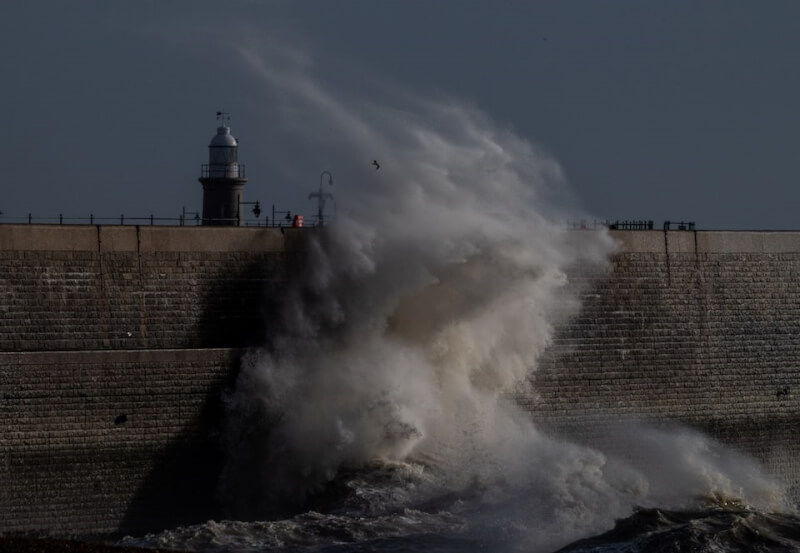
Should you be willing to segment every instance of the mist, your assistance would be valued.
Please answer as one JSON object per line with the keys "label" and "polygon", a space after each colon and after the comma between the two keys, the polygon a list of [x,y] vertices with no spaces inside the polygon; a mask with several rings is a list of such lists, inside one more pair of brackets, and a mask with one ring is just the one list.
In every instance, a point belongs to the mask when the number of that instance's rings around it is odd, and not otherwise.
{"label": "mist", "polygon": [[616,246],[604,231],[568,231],[566,223],[583,215],[570,208],[569,184],[558,163],[539,147],[490,121],[476,106],[439,94],[420,96],[372,79],[357,88],[322,79],[310,56],[303,51],[253,46],[240,52],[251,70],[263,80],[270,122],[284,141],[285,159],[312,158],[320,150],[335,181],[324,189],[334,195],[335,206],[309,244],[302,277],[289,284],[275,316],[280,328],[245,358],[236,387],[227,399],[226,470],[220,486],[231,516],[243,518],[273,517],[300,512],[343,471],[377,462],[418,467],[415,483],[382,498],[384,509],[423,504],[451,492],[466,498],[465,514],[479,526],[529,533],[532,545],[545,547],[604,528],[636,506],[664,500],[676,506],[699,495],[726,494],[773,501],[777,493],[751,462],[719,463],[718,448],[697,434],[659,433],[641,428],[626,431],[627,448],[658,452],[638,462],[597,449],[546,436],[510,398],[525,388],[557,325],[579,310],[579,291],[569,286],[569,276],[583,269],[603,267]]}

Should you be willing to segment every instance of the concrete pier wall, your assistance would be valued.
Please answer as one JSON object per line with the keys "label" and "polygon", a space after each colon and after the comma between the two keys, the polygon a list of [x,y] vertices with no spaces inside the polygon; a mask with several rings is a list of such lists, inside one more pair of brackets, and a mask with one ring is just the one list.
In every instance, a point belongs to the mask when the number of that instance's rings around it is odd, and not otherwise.
{"label": "concrete pier wall", "polygon": [[0,230],[0,514],[0,534],[99,535],[142,532],[219,516],[215,490],[221,461],[217,434],[224,391],[234,374],[245,347],[263,342],[272,319],[271,307],[287,277],[293,256],[302,254],[302,232],[295,229],[201,228],[15,225],[1,225]]}
{"label": "concrete pier wall", "polygon": [[634,419],[662,425],[669,421],[699,429],[743,452],[756,457],[797,496],[800,482],[800,445],[796,430],[800,422],[800,232],[621,231],[612,233],[622,246],[607,272],[585,275],[582,313],[560,329],[533,376],[535,395],[520,398],[542,425],[591,441],[610,432],[610,427],[622,420]]}
{"label": "concrete pier wall", "polygon": [[[220,470],[219,425],[224,393],[246,347],[262,343],[270,328],[274,306],[312,229],[194,228],[83,226],[0,225],[0,534],[101,535],[144,532],[221,517],[215,489]],[[800,232],[611,231],[621,246],[606,270],[570,275],[584,302],[580,313],[560,328],[533,375],[533,393],[518,398],[542,427],[588,440],[601,427],[632,417],[654,422],[673,421],[696,428],[757,457],[789,486],[798,486],[800,449],[793,433],[800,421]]]}

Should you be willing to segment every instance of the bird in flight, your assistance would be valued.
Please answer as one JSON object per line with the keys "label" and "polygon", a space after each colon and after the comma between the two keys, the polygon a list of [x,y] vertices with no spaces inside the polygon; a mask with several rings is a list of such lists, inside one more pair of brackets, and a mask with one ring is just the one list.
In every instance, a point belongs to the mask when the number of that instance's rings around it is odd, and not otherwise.
{"label": "bird in flight", "polygon": [[376,161],[378,160],[373,160],[373,162],[372,164],[374,165],[376,170],[379,170],[380,168],[380,164]]}

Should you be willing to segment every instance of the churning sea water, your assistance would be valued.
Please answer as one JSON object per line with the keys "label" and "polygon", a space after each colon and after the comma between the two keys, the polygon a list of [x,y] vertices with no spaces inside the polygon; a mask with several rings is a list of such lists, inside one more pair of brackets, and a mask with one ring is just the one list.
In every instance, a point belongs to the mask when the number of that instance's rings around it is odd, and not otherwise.
{"label": "churning sea water", "polygon": [[[422,513],[406,512],[397,515],[395,521],[379,520],[350,520],[313,513],[288,521],[269,523],[210,522],[200,526],[180,529],[138,539],[127,538],[121,543],[134,546],[169,548],[185,551],[246,552],[282,551],[291,552],[443,552],[498,551],[541,551],[513,541],[513,536],[486,536],[482,538],[471,536],[454,518],[444,514],[436,516],[437,521]],[[800,551],[800,518],[784,514],[768,514],[746,509],[738,510],[713,508],[702,510],[677,512],[654,509],[643,509],[618,522],[615,528],[601,535],[580,540],[557,550],[562,553],[609,553],[630,552],[653,553],[681,552],[712,553],[772,553]]]}
{"label": "churning sea water", "polygon": [[554,528],[552,518],[529,506],[538,499],[528,495],[532,490],[504,490],[500,477],[492,484],[475,482],[460,491],[425,497],[433,489],[423,467],[408,463],[373,463],[359,470],[344,471],[322,492],[309,500],[318,507],[287,518],[264,521],[212,521],[139,537],[125,537],[119,545],[203,552],[453,552],[496,551],[593,553],[614,552],[762,552],[800,551],[800,519],[790,513],[758,511],[733,499],[696,497],[680,511],[654,508],[633,508],[629,515],[611,523],[604,533],[586,536],[581,533],[582,521],[561,521]]}

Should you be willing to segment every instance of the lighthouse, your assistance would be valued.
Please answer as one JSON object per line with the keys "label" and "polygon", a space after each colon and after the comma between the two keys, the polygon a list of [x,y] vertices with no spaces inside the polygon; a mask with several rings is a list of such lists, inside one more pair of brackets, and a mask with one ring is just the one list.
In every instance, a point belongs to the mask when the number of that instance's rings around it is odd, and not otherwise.
{"label": "lighthouse", "polygon": [[226,123],[230,119],[226,112],[217,112],[217,119],[222,122],[209,145],[209,163],[201,165],[201,175],[199,180],[203,187],[203,200],[202,217],[203,225],[234,226],[239,226],[243,224],[243,217],[241,211],[241,207],[243,200],[243,188],[247,181],[245,177],[245,166],[238,163],[238,141],[231,135],[230,128]]}

